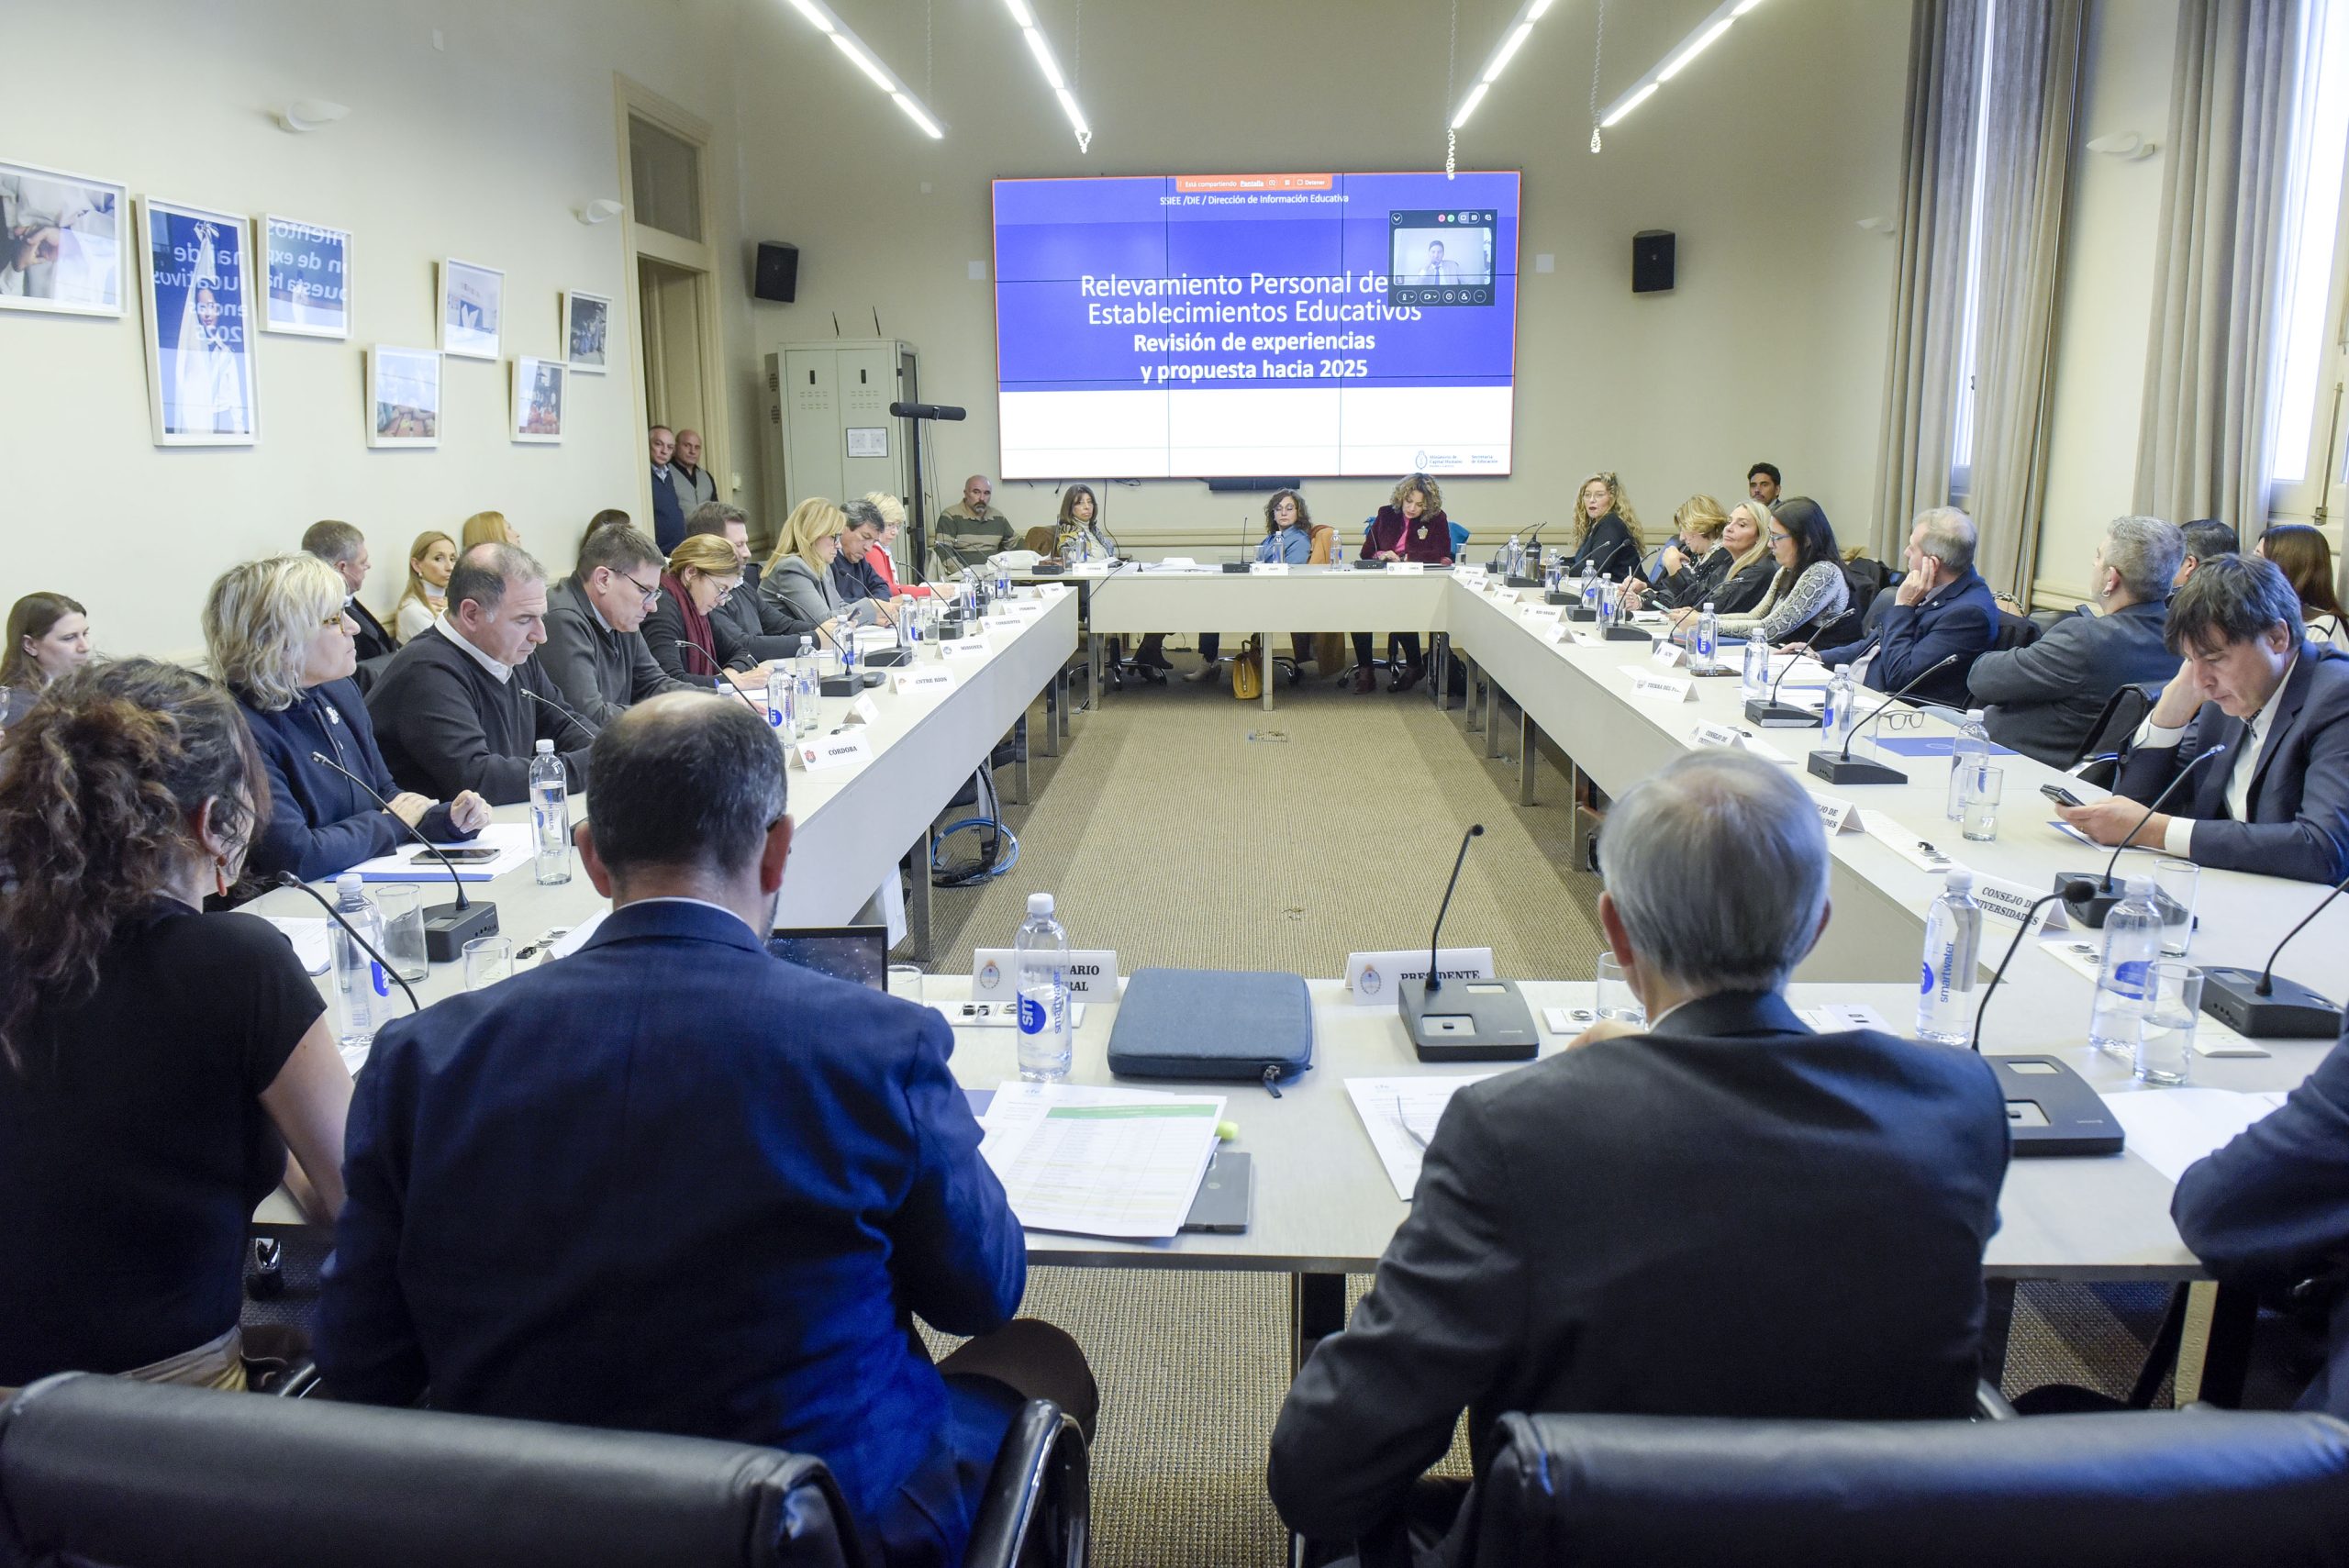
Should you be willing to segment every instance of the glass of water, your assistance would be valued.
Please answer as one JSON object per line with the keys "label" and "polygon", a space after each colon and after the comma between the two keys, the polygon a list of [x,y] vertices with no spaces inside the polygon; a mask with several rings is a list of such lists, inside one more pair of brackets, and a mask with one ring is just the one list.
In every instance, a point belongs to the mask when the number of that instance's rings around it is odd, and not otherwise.
{"label": "glass of water", "polygon": [[2194,913],[2199,880],[2199,866],[2193,862],[2177,859],[2162,859],[2156,862],[2154,873],[2157,907],[2163,918],[2161,952],[2167,957],[2183,957],[2189,951],[2194,927]]}
{"label": "glass of water", "polygon": [[1962,808],[1961,831],[1964,839],[1972,841],[1993,841],[1997,838],[1998,808],[2003,786],[2003,768],[1982,767],[1963,777],[1960,787]]}
{"label": "glass of water", "polygon": [[421,890],[416,884],[382,884],[372,891],[383,919],[384,932],[383,954],[399,978],[413,982],[425,980],[429,969],[427,945],[421,913]]}
{"label": "glass of water", "polygon": [[925,1001],[925,973],[921,966],[914,964],[889,964],[886,969],[885,979],[887,994],[918,1004]]}
{"label": "glass of water", "polygon": [[2201,968],[2176,960],[2160,960],[2148,966],[2145,986],[2145,1011],[2134,1060],[2134,1077],[2143,1084],[2166,1086],[2184,1084],[2188,1079],[2204,978]]}
{"label": "glass of water", "polygon": [[503,936],[479,938],[465,943],[462,951],[465,988],[469,991],[480,990],[508,977],[513,970],[513,942]]}
{"label": "glass of water", "polygon": [[1630,985],[1620,962],[1610,953],[1602,953],[1598,959],[1596,974],[1597,989],[1596,1011],[1598,1018],[1642,1027],[1646,1023],[1643,1006]]}

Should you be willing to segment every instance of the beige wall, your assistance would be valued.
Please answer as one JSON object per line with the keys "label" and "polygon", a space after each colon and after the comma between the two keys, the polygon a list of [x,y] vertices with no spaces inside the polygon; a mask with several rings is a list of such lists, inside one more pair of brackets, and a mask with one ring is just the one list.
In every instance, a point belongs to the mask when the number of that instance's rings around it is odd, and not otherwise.
{"label": "beige wall", "polygon": [[[1747,464],[1770,458],[1858,539],[1865,534],[1894,246],[1855,224],[1896,209],[1909,8],[1891,0],[1805,0],[1765,6],[1613,132],[1598,158],[1586,152],[1592,6],[1575,0],[1553,10],[1460,139],[1461,166],[1526,170],[1515,476],[1452,485],[1449,508],[1486,539],[1569,512],[1575,482],[1594,467],[1620,471],[1645,519],[1659,527],[1691,491],[1741,496]],[[938,427],[945,497],[996,462],[992,284],[969,278],[968,262],[990,260],[989,180],[996,175],[1441,168],[1444,152],[1444,12],[1409,0],[1267,6],[1260,0],[1195,0],[1180,8],[1098,5],[1084,9],[1080,93],[1097,134],[1083,157],[1000,6],[975,3],[935,9],[933,106],[952,128],[942,144],[926,141],[786,5],[746,6],[738,49],[746,234],[801,246],[800,301],[751,307],[758,348],[829,334],[834,311],[851,337],[880,328],[918,347],[925,398],[969,406],[967,424]],[[1109,519],[1127,541],[1158,533],[1231,539],[1252,502],[1179,480],[1112,491]],[[1710,9],[1710,0],[1651,0],[1609,9],[1605,74],[1609,96],[1655,61]],[[841,14],[921,92],[924,8],[842,0]],[[1631,235],[1656,227],[1678,232],[1679,271],[1672,294],[1630,294]],[[1460,8],[1461,84],[1476,72],[1514,6],[1472,1]],[[1321,517],[1356,520],[1386,495],[1387,483],[1319,481],[1308,490]],[[1000,485],[997,503],[1022,526],[1051,517],[1054,485]],[[1067,0],[1040,7],[1066,70],[1076,58]],[[1553,274],[1534,273],[1538,252],[1557,257]]]}
{"label": "beige wall", "polygon": [[[278,0],[195,6],[161,0],[40,0],[11,8],[8,35],[54,68],[11,70],[0,156],[123,181],[130,191],[234,212],[274,213],[353,230],[354,335],[348,344],[261,334],[256,353],[262,439],[255,448],[162,450],[151,445],[138,306],[116,321],[13,314],[0,317],[0,422],[6,473],[7,600],[34,587],[64,590],[88,603],[103,651],[171,652],[195,648],[203,587],[232,560],[294,546],[308,521],[338,516],[367,529],[376,567],[370,600],[395,598],[413,534],[489,506],[505,510],[552,567],[566,568],[584,520],[606,505],[640,508],[641,460],[620,224],[583,227],[570,209],[592,197],[622,196],[612,72],[618,69],[720,127],[730,125],[730,0],[570,0],[562,6],[495,0],[384,7]],[[449,254],[506,270],[506,353],[559,354],[557,291],[580,288],[618,300],[610,375],[573,378],[565,443],[555,448],[507,440],[507,366],[452,359],[444,368],[444,434],[438,451],[372,451],[364,445],[361,347],[375,341],[429,348],[434,341],[433,261]],[[353,111],[343,124],[303,137],[279,130],[271,111],[299,96],[342,101]],[[728,255],[731,253],[734,157],[729,137],[715,159]]]}

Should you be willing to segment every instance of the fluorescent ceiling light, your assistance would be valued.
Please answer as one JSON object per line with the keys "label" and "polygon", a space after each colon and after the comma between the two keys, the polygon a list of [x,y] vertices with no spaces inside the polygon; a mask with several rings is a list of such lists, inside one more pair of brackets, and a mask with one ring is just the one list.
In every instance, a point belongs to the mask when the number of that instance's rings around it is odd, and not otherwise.
{"label": "fluorescent ceiling light", "polygon": [[[1525,20],[1529,22],[1539,21],[1553,5],[1553,0],[1534,0],[1533,4],[1525,12]],[[1760,0],[1753,0],[1753,4]]]}
{"label": "fluorescent ceiling light", "polygon": [[1732,17],[1741,17],[1756,8],[1763,0],[1741,0],[1732,13]]}
{"label": "fluorescent ceiling light", "polygon": [[1050,48],[1040,30],[1031,26],[1023,30],[1023,36],[1045,77],[1050,87],[1057,93],[1063,88],[1065,84]]}
{"label": "fluorescent ceiling light", "polygon": [[1669,82],[1700,53],[1727,31],[1733,23],[1734,17],[1721,18],[1698,36],[1658,72],[1656,80],[1660,83]]}
{"label": "fluorescent ceiling light", "polygon": [[1454,131],[1464,126],[1492,84],[1530,38],[1534,24],[1552,7],[1555,0],[1524,0],[1504,31],[1502,38],[1450,122]]}
{"label": "fluorescent ceiling light", "polygon": [[1056,95],[1074,131],[1081,139],[1089,137],[1090,132],[1084,117],[1074,98],[1069,91],[1063,87],[1056,90]]}
{"label": "fluorescent ceiling light", "polygon": [[1451,128],[1456,130],[1463,128],[1485,96],[1491,83],[1480,81],[1472,89],[1468,96],[1451,123]]}
{"label": "fluorescent ceiling light", "polygon": [[1660,84],[1671,81],[1684,71],[1688,64],[1727,32],[1736,18],[1755,8],[1762,0],[1724,0],[1654,68],[1633,83],[1606,111],[1600,121],[1600,128],[1612,128],[1654,94]]}
{"label": "fluorescent ceiling light", "polygon": [[891,98],[930,139],[942,140],[944,126],[910,91],[839,17],[823,0],[789,0],[789,5],[833,43],[868,80]]}
{"label": "fluorescent ceiling light", "polygon": [[1601,121],[1602,129],[1611,128],[1656,92],[1659,84],[1650,81],[1617,105]]}
{"label": "fluorescent ceiling light", "polygon": [[1486,68],[1482,80],[1482,83],[1488,83],[1497,79],[1508,61],[1522,45],[1532,30],[1532,24],[1530,20],[1521,22],[1511,31]]}
{"label": "fluorescent ceiling light", "polygon": [[1034,17],[1025,0],[1006,0],[1006,5],[1016,25],[1024,29],[1034,28],[1036,24]]}

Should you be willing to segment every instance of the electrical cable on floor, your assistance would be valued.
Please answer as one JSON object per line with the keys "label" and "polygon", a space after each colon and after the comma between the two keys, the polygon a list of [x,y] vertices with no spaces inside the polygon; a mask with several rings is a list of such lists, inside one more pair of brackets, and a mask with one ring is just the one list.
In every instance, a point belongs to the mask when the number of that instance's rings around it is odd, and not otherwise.
{"label": "electrical cable on floor", "polygon": [[[985,814],[962,819],[937,832],[933,840],[931,870],[934,887],[957,888],[972,887],[1007,873],[1019,860],[1019,841],[1001,823],[1001,806],[989,765],[974,775],[974,805]],[[941,851],[950,834],[968,829],[987,829],[989,837],[982,843],[978,859],[967,866],[950,871],[942,862]],[[1004,846],[1008,843],[1008,858],[1004,858]]]}

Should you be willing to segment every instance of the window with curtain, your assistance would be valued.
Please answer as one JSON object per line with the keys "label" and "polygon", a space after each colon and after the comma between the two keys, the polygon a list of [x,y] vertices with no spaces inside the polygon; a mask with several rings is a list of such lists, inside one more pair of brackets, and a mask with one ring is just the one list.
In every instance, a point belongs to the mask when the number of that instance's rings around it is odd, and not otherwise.
{"label": "window with curtain", "polygon": [[1963,505],[1970,494],[1979,363],[1977,352],[1984,250],[1983,238],[1986,212],[1985,188],[1990,160],[1987,151],[1991,117],[1983,108],[1990,103],[1992,72],[1998,51],[1987,42],[1997,38],[1998,0],[1983,0],[1981,26],[1985,45],[1980,51],[1980,68],[1974,80],[1974,141],[1972,175],[1963,264],[1964,288],[1954,362],[1959,366],[1951,439],[1949,491],[1952,503]]}
{"label": "window with curtain", "polygon": [[2349,161],[2349,0],[2310,0],[2304,14],[2289,129],[2289,166],[2279,264],[2280,329],[2267,370],[2277,389],[2266,471],[2271,485],[2271,516],[2322,520],[2329,492],[2343,476],[2343,386],[2349,386],[2349,323],[2344,323],[2343,214],[2344,161]]}

